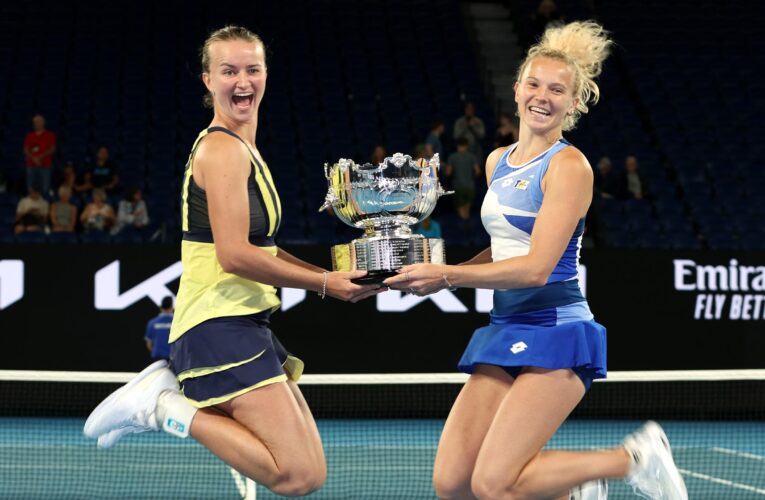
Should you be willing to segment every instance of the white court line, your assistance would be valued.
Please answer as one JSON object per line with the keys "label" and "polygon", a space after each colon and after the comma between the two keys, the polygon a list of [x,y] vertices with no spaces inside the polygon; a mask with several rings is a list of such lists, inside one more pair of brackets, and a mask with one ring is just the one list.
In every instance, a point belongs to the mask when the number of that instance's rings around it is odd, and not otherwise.
{"label": "white court line", "polygon": [[[49,470],[72,471],[91,471],[99,468],[98,465],[79,466],[69,465],[7,464],[0,464],[0,470]],[[371,465],[367,466],[359,465],[343,467],[343,472],[351,472],[370,471],[374,472],[424,470],[432,470],[432,466],[416,465],[387,466]],[[210,470],[221,470],[226,466],[222,465],[162,465],[152,464],[150,465],[142,465],[126,466],[131,470],[139,471],[143,470],[168,469],[176,469],[197,470],[201,469]]]}
{"label": "white court line", "polygon": [[759,461],[765,460],[765,456],[744,452],[739,451],[725,448],[714,447],[710,450],[720,453],[727,454]]}
{"label": "white court line", "polygon": [[[765,379],[765,369],[734,369],[732,370],[681,370],[659,371],[613,371],[608,373],[608,379],[598,379],[595,383],[633,382],[686,381],[757,380]],[[417,373],[381,374],[308,374],[302,376],[299,383],[303,385],[340,383],[354,385],[377,384],[462,384],[468,379],[468,375],[463,373]],[[0,370],[0,381],[61,382],[101,382],[126,383],[138,373],[130,372],[99,372],[63,371],[4,370]]]}
{"label": "white court line", "polygon": [[765,496],[765,489],[758,488],[753,486],[739,483],[707,475],[684,469],[677,469],[683,474],[695,478],[704,480],[738,489],[755,493]]}
{"label": "white court line", "polygon": [[[92,470],[100,468],[98,464],[78,466],[67,464],[0,464],[0,470],[24,470],[28,469],[37,470]],[[168,464],[166,465],[160,464],[140,465],[118,464],[121,469],[140,470],[146,469],[151,470],[156,468],[163,469],[179,469],[196,470],[201,469],[218,470],[222,470],[224,466],[222,465],[179,464],[175,465]]]}

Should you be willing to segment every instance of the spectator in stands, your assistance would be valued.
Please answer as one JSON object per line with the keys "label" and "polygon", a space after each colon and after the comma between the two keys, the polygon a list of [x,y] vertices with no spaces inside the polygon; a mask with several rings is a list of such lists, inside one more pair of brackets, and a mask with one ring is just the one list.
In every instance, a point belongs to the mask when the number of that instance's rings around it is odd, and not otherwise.
{"label": "spectator in stands", "polygon": [[597,168],[594,173],[595,193],[595,197],[610,199],[618,198],[622,198],[621,180],[617,176],[613,169],[612,163],[609,157],[605,156],[600,158],[597,164]]}
{"label": "spectator in stands", "polygon": [[422,146],[422,150],[418,156],[418,158],[421,158],[425,160],[430,160],[435,155],[435,151],[432,144],[428,143],[424,143]]}
{"label": "spectator in stands", "polygon": [[107,197],[105,191],[100,188],[94,188],[92,194],[93,201],[87,205],[83,211],[80,219],[86,231],[108,231],[115,225],[116,217],[113,208],[107,202]]}
{"label": "spectator in stands", "polygon": [[67,161],[62,169],[58,185],[59,187],[64,186],[68,187],[71,191],[72,195],[83,193],[84,194],[88,194],[92,190],[92,186],[90,186],[84,182],[78,183],[76,167],[72,161]]}
{"label": "spectator in stands", "polygon": [[85,175],[84,183],[81,187],[81,191],[89,191],[94,188],[100,188],[109,194],[113,194],[117,191],[119,183],[118,167],[110,158],[110,154],[109,149],[105,146],[100,146],[97,151],[95,164],[91,165]]}
{"label": "spectator in stands", "polygon": [[637,199],[637,200],[649,198],[648,186],[646,180],[639,172],[639,166],[637,158],[632,155],[625,157],[624,170],[622,176],[621,189],[626,199]]}
{"label": "spectator in stands", "polygon": [[506,112],[502,112],[499,116],[499,125],[497,128],[495,136],[495,147],[505,147],[515,143],[518,139],[518,128],[510,114]]}
{"label": "spectator in stands", "polygon": [[387,155],[387,151],[384,145],[379,144],[374,147],[370,157],[370,161],[373,165],[377,165],[383,162]]}
{"label": "spectator in stands", "polygon": [[468,149],[479,161],[483,161],[483,153],[482,142],[485,136],[485,126],[483,122],[479,117],[475,116],[475,107],[473,103],[469,101],[465,103],[463,116],[457,119],[454,125],[453,135],[455,142],[461,139],[466,139],[468,143]]}
{"label": "spectator in stands", "polygon": [[58,194],[59,200],[51,205],[50,218],[53,232],[74,232],[77,221],[77,207],[70,202],[72,194],[72,189],[68,185],[62,184],[58,189]]}
{"label": "spectator in stands", "polygon": [[148,350],[152,359],[156,360],[163,359],[168,360],[170,355],[170,349],[168,341],[173,317],[173,296],[167,296],[162,299],[159,314],[148,322],[146,327],[144,339]]}
{"label": "spectator in stands", "polygon": [[467,139],[463,137],[457,140],[457,151],[449,156],[445,171],[446,176],[451,178],[454,191],[455,189],[454,202],[458,216],[464,221],[468,220],[470,215],[470,210],[475,194],[475,178],[481,175],[481,170],[478,159],[473,153],[469,151],[469,143]]}
{"label": "spectator in stands", "polygon": [[442,238],[441,228],[440,224],[435,220],[429,216],[413,227],[413,233],[420,234],[427,238]]}
{"label": "spectator in stands", "polygon": [[148,210],[145,202],[142,198],[142,190],[138,187],[132,187],[128,190],[124,200],[119,202],[117,218],[117,223],[114,229],[114,235],[127,227],[132,227],[139,231],[145,228],[149,222]]}
{"label": "spectator in stands", "polygon": [[24,142],[24,150],[26,167],[27,187],[33,186],[37,186],[43,195],[49,195],[51,184],[51,174],[53,163],[53,156],[56,150],[56,136],[53,132],[46,130],[46,122],[44,116],[40,114],[36,114],[32,120],[33,130],[26,135]]}
{"label": "spectator in stands", "polygon": [[57,186],[60,187],[65,186],[71,190],[71,194],[76,192],[76,172],[72,161],[67,161],[61,171],[57,181]]}
{"label": "spectator in stands", "polygon": [[28,189],[29,194],[20,200],[17,206],[16,215],[16,225],[15,229],[16,235],[23,232],[44,231],[47,223],[49,210],[49,202],[42,196],[40,187],[33,183]]}
{"label": "spectator in stands", "polygon": [[441,159],[444,160],[444,150],[441,138],[445,130],[445,126],[443,121],[439,119],[435,119],[432,124],[431,130],[425,140],[425,144],[431,146],[432,152],[428,158],[433,156],[433,154],[438,154]]}

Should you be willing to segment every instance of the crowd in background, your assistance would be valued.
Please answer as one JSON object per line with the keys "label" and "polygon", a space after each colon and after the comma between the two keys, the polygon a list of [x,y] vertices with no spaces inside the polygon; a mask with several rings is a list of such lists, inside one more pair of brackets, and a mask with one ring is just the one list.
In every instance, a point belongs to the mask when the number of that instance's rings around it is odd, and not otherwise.
{"label": "crowd in background", "polygon": [[[24,143],[26,178],[25,196],[19,200],[15,213],[14,233],[67,233],[87,235],[90,240],[119,235],[131,237],[140,236],[135,241],[151,239],[163,221],[151,221],[140,186],[122,186],[118,167],[105,144],[98,147],[93,157],[80,166],[68,159],[61,168],[56,168],[56,134],[46,129],[45,117],[37,113],[32,119],[32,129],[26,136]],[[498,116],[496,132],[488,136],[483,120],[477,116],[472,102],[464,102],[463,114],[448,129],[443,120],[435,119],[423,141],[414,147],[414,157],[428,160],[437,154],[441,163],[440,180],[444,188],[455,193],[440,201],[435,214],[414,227],[415,232],[431,238],[442,238],[442,223],[438,216],[444,217],[448,224],[460,224],[459,230],[468,238],[476,230],[480,201],[476,205],[476,196],[485,185],[484,161],[491,148],[510,146],[517,140],[518,128],[515,118],[505,111]],[[638,159],[631,155],[624,158],[623,169],[617,170],[609,157],[600,158],[595,167],[595,199],[646,199],[650,197],[649,184],[639,171]],[[389,153],[381,143],[371,151],[370,162],[379,165]],[[0,171],[0,191],[7,189]]]}
{"label": "crowd in background", "polygon": [[40,232],[49,233],[80,233],[111,235],[135,233],[149,238],[151,229],[148,211],[140,186],[121,186],[118,165],[110,158],[108,146],[99,146],[94,157],[79,171],[74,162],[68,161],[59,169],[55,169],[56,134],[46,129],[45,117],[37,113],[32,120],[32,129],[26,136],[23,147],[25,156],[26,184],[26,196],[19,201],[16,209],[14,227],[15,234]]}

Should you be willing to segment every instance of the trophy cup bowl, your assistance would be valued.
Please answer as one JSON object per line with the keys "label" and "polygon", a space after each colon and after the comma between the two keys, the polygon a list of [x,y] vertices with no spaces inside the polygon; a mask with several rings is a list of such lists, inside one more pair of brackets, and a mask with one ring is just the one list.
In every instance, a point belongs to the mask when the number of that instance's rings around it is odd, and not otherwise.
{"label": "trophy cup bowl", "polygon": [[333,271],[367,270],[367,276],[352,281],[356,283],[380,283],[385,279],[396,274],[396,270],[405,265],[424,262],[445,263],[444,243],[442,239],[429,238],[413,233],[409,226],[420,222],[431,214],[439,197],[448,193],[443,190],[438,179],[439,159],[437,153],[432,159],[415,161],[410,156],[397,153],[377,165],[368,163],[360,165],[348,159],[341,159],[333,165],[325,164],[325,175],[328,181],[328,189],[325,201],[320,210],[331,207],[335,215],[348,225],[364,230],[364,235],[348,244],[332,246]]}

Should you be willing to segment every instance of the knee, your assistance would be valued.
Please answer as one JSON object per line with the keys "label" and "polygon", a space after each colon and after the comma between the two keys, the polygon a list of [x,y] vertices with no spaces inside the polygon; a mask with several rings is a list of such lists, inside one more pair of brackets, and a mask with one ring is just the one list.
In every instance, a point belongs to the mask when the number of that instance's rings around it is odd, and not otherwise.
{"label": "knee", "polygon": [[471,490],[470,481],[459,478],[454,475],[440,474],[436,472],[433,477],[433,487],[438,498],[442,500],[455,500],[463,498],[469,498],[473,496]]}
{"label": "knee", "polygon": [[474,496],[480,500],[505,499],[513,499],[522,498],[522,495],[517,495],[518,492],[514,490],[515,476],[510,474],[500,474],[482,471],[478,468],[474,473],[471,479],[471,489]]}
{"label": "knee", "polygon": [[304,496],[309,494],[321,488],[326,481],[326,470],[319,467],[311,467],[309,468],[298,468],[288,469],[280,472],[275,482],[270,488],[273,492],[283,496],[291,497]]}

